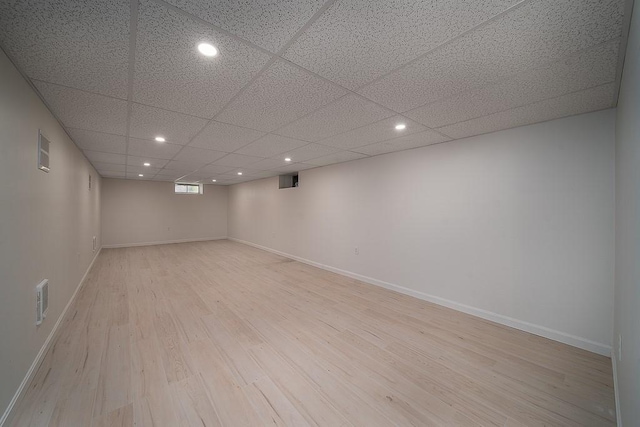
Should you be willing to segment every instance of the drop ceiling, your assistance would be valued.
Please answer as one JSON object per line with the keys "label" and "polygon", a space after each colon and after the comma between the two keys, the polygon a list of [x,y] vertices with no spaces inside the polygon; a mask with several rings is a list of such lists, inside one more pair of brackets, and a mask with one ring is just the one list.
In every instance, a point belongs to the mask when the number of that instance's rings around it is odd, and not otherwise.
{"label": "drop ceiling", "polygon": [[[630,3],[626,0],[326,0],[258,0],[254,1],[160,0],[73,1],[69,0],[0,0],[0,46],[29,80],[75,142],[103,177],[199,181],[225,185],[398,151],[607,108],[616,105]],[[201,56],[195,47],[204,40],[218,47],[220,54],[213,58]],[[157,135],[165,136],[165,144],[153,141]],[[397,123],[406,123],[404,131],[394,130]]]}

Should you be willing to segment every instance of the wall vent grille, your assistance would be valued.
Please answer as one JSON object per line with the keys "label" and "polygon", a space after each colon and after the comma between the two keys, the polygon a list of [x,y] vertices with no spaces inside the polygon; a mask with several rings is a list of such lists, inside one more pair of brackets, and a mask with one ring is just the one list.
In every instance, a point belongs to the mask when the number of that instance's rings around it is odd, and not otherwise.
{"label": "wall vent grille", "polygon": [[46,316],[48,311],[49,299],[49,283],[46,279],[36,286],[36,292],[37,314],[36,325],[40,325]]}

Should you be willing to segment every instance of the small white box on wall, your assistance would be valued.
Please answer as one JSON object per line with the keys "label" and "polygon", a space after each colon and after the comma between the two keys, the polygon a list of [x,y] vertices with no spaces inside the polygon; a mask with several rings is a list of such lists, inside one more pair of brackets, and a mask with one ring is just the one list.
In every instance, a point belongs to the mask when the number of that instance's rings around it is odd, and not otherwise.
{"label": "small white box on wall", "polygon": [[38,144],[38,168],[43,171],[48,173],[50,170],[50,142],[42,133],[39,129]]}

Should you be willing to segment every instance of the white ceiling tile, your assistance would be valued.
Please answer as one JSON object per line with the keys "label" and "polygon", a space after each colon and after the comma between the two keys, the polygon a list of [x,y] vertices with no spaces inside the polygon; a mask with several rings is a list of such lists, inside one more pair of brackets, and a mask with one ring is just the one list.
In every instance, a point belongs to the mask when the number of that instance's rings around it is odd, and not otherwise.
{"label": "white ceiling tile", "polygon": [[176,179],[169,177],[160,175],[156,175],[150,180],[155,181],[168,182],[172,182]]}
{"label": "white ceiling tile", "polygon": [[306,141],[302,141],[278,135],[269,134],[238,150],[237,153],[262,157],[272,157],[303,146],[309,143]]}
{"label": "white ceiling tile", "polygon": [[314,142],[377,121],[392,116],[393,112],[361,98],[355,95],[347,95],[334,102],[274,132],[288,137]]}
{"label": "white ceiling tile", "polygon": [[268,172],[274,173],[274,175],[279,174],[283,174],[305,170],[318,167],[317,165],[308,164],[302,163],[294,163],[289,165],[277,168]]}
{"label": "white ceiling tile", "polygon": [[[256,170],[252,168],[242,167],[238,167],[232,169],[228,172],[221,174],[219,173],[214,175],[223,179],[245,179],[248,177],[252,177],[261,176],[265,171]],[[238,175],[238,172],[242,172],[242,175]]]}
{"label": "white ceiling tile", "polygon": [[266,171],[259,171],[251,172],[250,177],[253,178],[257,179],[269,177],[274,176],[278,176],[279,172],[275,170],[268,170]]}
{"label": "white ceiling tile", "polygon": [[[394,138],[397,138],[426,130],[426,127],[407,118],[402,116],[394,116],[360,128],[358,128],[317,142],[320,144],[348,150],[355,147],[382,141]],[[396,124],[405,124],[406,128],[400,131],[395,129]]]}
{"label": "white ceiling tile", "polygon": [[229,172],[233,170],[233,167],[224,166],[216,165],[207,165],[200,169],[201,172],[211,174],[209,175],[220,174],[224,174]]}
{"label": "white ceiling tile", "polygon": [[154,178],[157,178],[163,180],[173,181],[183,176],[184,174],[174,172],[164,169],[163,169],[154,176]]}
{"label": "white ceiling tile", "polygon": [[130,0],[118,0],[97,2],[89,0],[70,1],[66,0],[24,0],[0,2],[0,43],[3,48],[29,77],[93,92],[123,98],[127,96]]}
{"label": "white ceiling tile", "polygon": [[461,138],[540,122],[557,118],[599,110],[612,107],[614,100],[615,84],[611,83],[594,88],[538,102],[502,112],[439,128],[439,131],[453,138]]}
{"label": "white ceiling tile", "polygon": [[322,166],[331,164],[335,163],[339,163],[358,159],[368,157],[367,155],[348,151],[341,151],[336,153],[306,161],[306,163],[311,165],[318,166]]}
{"label": "white ceiling tile", "polygon": [[216,161],[212,164],[223,166],[238,167],[243,167],[249,165],[263,159],[260,157],[235,154],[232,153]]}
{"label": "white ceiling tile", "polygon": [[181,145],[166,143],[157,143],[159,142],[133,138],[129,138],[128,153],[130,155],[155,159],[172,159],[183,146]]}
{"label": "white ceiling tile", "polygon": [[266,133],[244,127],[235,126],[230,124],[212,121],[194,139],[189,145],[191,146],[226,152],[232,152],[254,141]]}
{"label": "white ceiling tile", "polygon": [[448,45],[431,53],[407,67],[399,69],[359,91],[363,95],[397,111],[406,111],[492,82],[542,63],[559,59],[573,53],[620,36],[624,2],[623,0],[539,0],[526,3],[483,27],[473,31]]}
{"label": "white ceiling tile", "polygon": [[429,130],[427,130],[422,132],[406,136],[359,147],[353,149],[354,151],[366,154],[371,156],[410,149],[438,143],[450,140],[439,133]]}
{"label": "white ceiling tile", "polygon": [[196,182],[208,180],[210,182],[211,182],[209,178],[210,174],[196,172],[185,176],[180,179],[181,181],[186,182]]}
{"label": "white ceiling tile", "polygon": [[221,181],[223,181],[228,184],[232,184],[250,181],[252,181],[261,178],[258,178],[250,176],[223,176]]}
{"label": "white ceiling tile", "polygon": [[120,172],[124,173],[126,167],[125,163],[121,164],[105,163],[92,161],[93,166],[100,172],[103,171]]}
{"label": "white ceiling tile", "polygon": [[[168,162],[168,160],[158,159],[151,159],[153,158],[134,156],[128,155],[126,159],[127,166],[134,166],[142,168],[144,167],[150,170],[163,168]],[[150,163],[150,167],[145,167],[143,163]]]}
{"label": "white ceiling tile", "polygon": [[205,125],[208,122],[204,119],[139,104],[133,104],[132,109],[130,128],[130,136],[136,138],[152,140],[157,136],[163,136],[168,143],[186,145]]}
{"label": "white ceiling tile", "polygon": [[180,173],[185,174],[193,172],[198,169],[204,166],[206,162],[199,161],[193,162],[187,162],[171,160],[164,166],[164,170],[172,171],[168,173]]}
{"label": "white ceiling tile", "polygon": [[264,159],[252,164],[251,167],[254,169],[264,171],[280,167],[284,167],[290,163],[284,161],[284,157],[279,156],[275,158]]}
{"label": "white ceiling tile", "polygon": [[126,155],[120,154],[110,153],[106,153],[88,150],[83,150],[83,152],[88,159],[93,163],[95,162],[102,163],[108,163],[124,165],[126,162]]}
{"label": "white ceiling tile", "polygon": [[341,151],[340,149],[336,148],[313,143],[307,145],[287,152],[286,155],[291,158],[295,162],[305,162],[311,159],[320,157],[335,153]]}
{"label": "white ceiling tile", "polygon": [[216,117],[217,120],[229,123],[248,126],[262,131],[269,132],[311,112],[347,93],[345,90],[289,63],[282,61],[275,61],[266,72],[259,77]]}
{"label": "white ceiling tile", "polygon": [[431,127],[439,127],[502,111],[546,99],[604,84],[615,80],[616,74],[619,41],[616,40],[580,53],[568,58],[526,71],[507,80],[457,95],[410,111],[405,114]]}
{"label": "white ceiling tile", "polygon": [[453,37],[479,24],[515,4],[519,0],[475,0],[463,1],[411,0],[342,0],[334,3],[285,53],[286,58],[352,90],[386,73],[426,52]]}
{"label": "white ceiling tile", "polygon": [[[139,17],[134,84],[134,100],[142,103],[198,116],[211,118],[244,86],[248,83],[269,60],[270,56],[222,33],[177,11],[169,9],[149,0],[141,0],[138,13]],[[198,52],[197,45],[205,40],[217,47],[220,53],[215,57],[205,57]]]}
{"label": "white ceiling tile", "polygon": [[192,162],[196,162],[200,161],[206,163],[210,163],[227,155],[227,153],[194,147],[187,146],[182,149],[173,159],[177,161]]}
{"label": "white ceiling tile", "polygon": [[142,173],[143,176],[141,177],[140,178],[139,173],[135,172],[130,172],[126,174],[126,178],[128,179],[145,180],[149,180],[155,175],[153,174],[146,174]]}
{"label": "white ceiling tile", "polygon": [[291,38],[313,15],[323,4],[326,0],[278,0],[240,1],[228,0],[212,2],[208,0],[166,0],[170,3],[182,9],[257,45],[275,53],[279,51]]}
{"label": "white ceiling tile", "polygon": [[154,176],[159,172],[162,170],[159,168],[148,167],[140,166],[129,166],[128,164],[127,169],[127,174],[136,173],[141,173],[145,175],[146,176]]}
{"label": "white ceiling tile", "polygon": [[124,171],[123,172],[104,170],[98,170],[98,173],[104,178],[122,178],[122,179],[126,178],[126,175]]}
{"label": "white ceiling tile", "polygon": [[34,81],[34,84],[54,113],[67,127],[122,135],[126,134],[127,101],[126,101],[69,88],[40,81]]}
{"label": "white ceiling tile", "polygon": [[104,133],[84,130],[80,129],[67,128],[68,131],[73,141],[77,144],[79,148],[110,153],[125,154],[127,150],[127,144],[125,136]]}

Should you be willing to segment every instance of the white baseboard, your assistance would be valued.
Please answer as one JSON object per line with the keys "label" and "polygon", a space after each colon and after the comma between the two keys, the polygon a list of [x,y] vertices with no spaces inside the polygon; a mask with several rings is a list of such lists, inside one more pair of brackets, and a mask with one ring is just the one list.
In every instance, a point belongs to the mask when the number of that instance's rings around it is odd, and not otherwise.
{"label": "white baseboard", "polygon": [[148,246],[170,244],[183,243],[196,242],[207,241],[222,240],[227,239],[226,235],[225,237],[216,237],[200,238],[184,239],[161,241],[148,242],[134,243],[127,243],[119,244],[103,245],[103,248],[107,249],[114,248],[137,247],[144,246]]}
{"label": "white baseboard", "polygon": [[613,373],[614,391],[615,398],[616,416],[617,426],[622,427],[621,412],[620,408],[619,391],[618,386],[617,365],[617,361],[615,352],[612,348],[611,355]]}
{"label": "white baseboard", "polygon": [[326,265],[279,251],[274,249],[236,238],[230,237],[228,239],[264,250],[326,270],[374,285],[395,291],[475,316],[530,333],[560,342],[605,356],[611,356],[611,346],[573,335],[499,314],[432,295],[401,286]]}
{"label": "white baseboard", "polygon": [[71,297],[56,322],[21,383],[5,411],[0,419],[0,427],[2,427],[7,420],[17,402],[21,399],[29,384],[33,379],[44,358],[53,342],[59,327],[82,286],[88,274],[93,266],[103,247],[100,247],[90,264]]}

